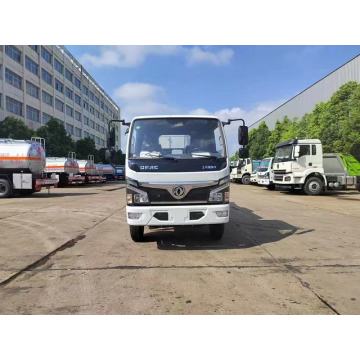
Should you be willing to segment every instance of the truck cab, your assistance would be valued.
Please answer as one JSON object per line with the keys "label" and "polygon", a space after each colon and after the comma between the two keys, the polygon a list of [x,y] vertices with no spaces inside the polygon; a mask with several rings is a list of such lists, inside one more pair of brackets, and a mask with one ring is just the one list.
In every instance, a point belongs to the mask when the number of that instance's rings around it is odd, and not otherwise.
{"label": "truck cab", "polygon": [[360,174],[351,174],[340,154],[323,154],[322,145],[320,139],[303,139],[301,140],[295,139],[281,143],[277,145],[273,163],[274,183],[279,186],[285,186],[290,188],[303,190],[307,195],[318,195],[327,190],[339,189],[346,190],[352,188],[358,188],[360,181]]}
{"label": "truck cab", "polygon": [[272,191],[275,187],[273,181],[273,162],[274,158],[273,157],[269,157],[267,158],[262,159],[258,169],[257,170],[257,181],[258,185],[265,186]]}
{"label": "truck cab", "polygon": [[[130,233],[133,241],[142,241],[145,226],[159,227],[193,225],[208,225],[211,237],[215,239],[221,239],[224,231],[224,224],[229,221],[229,183],[230,166],[228,158],[227,147],[223,127],[224,123],[215,117],[207,116],[146,116],[134,118],[130,125],[126,156],[127,208],[127,221],[130,226]],[[247,126],[246,131],[247,142]]]}
{"label": "truck cab", "polygon": [[236,182],[240,182],[245,185],[249,185],[251,182],[251,175],[257,168],[259,166],[260,162],[259,160],[254,160],[250,158],[243,158],[238,160],[237,165],[236,167],[232,168],[230,176],[231,181]]}

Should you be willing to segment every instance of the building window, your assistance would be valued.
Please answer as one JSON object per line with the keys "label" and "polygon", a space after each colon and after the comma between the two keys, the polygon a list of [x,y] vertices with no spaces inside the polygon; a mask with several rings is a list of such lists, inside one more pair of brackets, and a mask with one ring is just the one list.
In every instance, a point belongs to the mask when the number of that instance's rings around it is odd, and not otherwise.
{"label": "building window", "polygon": [[52,116],[44,112],[42,114],[42,123],[44,124],[48,123],[48,122],[52,117]]}
{"label": "building window", "polygon": [[95,110],[95,116],[98,118],[100,118],[100,114],[99,111]]}
{"label": "building window", "polygon": [[64,103],[60,100],[56,98],[55,101],[55,108],[59,111],[64,112]]}
{"label": "building window", "polygon": [[83,86],[83,92],[87,97],[89,93],[89,92],[88,88],[84,85]]}
{"label": "building window", "polygon": [[72,100],[73,100],[73,91],[67,87],[65,89],[65,93],[68,98]]}
{"label": "building window", "polygon": [[96,124],[96,131],[100,132],[100,125],[98,124]]}
{"label": "building window", "polygon": [[22,78],[18,75],[7,68],[5,70],[5,76],[6,82],[15,87],[19,89],[22,89]]}
{"label": "building window", "polygon": [[74,126],[67,123],[66,122],[66,127],[65,125],[66,130],[69,135],[73,135],[74,131]]}
{"label": "building window", "polygon": [[86,131],[84,131],[84,138],[85,138],[89,137],[89,133]]}
{"label": "building window", "polygon": [[90,100],[94,102],[94,93],[91,91],[89,91],[89,96]]}
{"label": "building window", "polygon": [[41,55],[44,60],[50,64],[52,64],[52,55],[43,45],[41,48]]}
{"label": "building window", "polygon": [[71,82],[73,82],[73,75],[70,70],[69,71],[66,67],[65,69],[65,78]]}
{"label": "building window", "polygon": [[80,107],[81,105],[81,97],[75,93],[75,103],[79,105]]}
{"label": "building window", "polygon": [[7,96],[6,99],[6,110],[11,113],[21,116],[23,116],[23,104],[20,102],[14,99]]}
{"label": "building window", "polygon": [[76,111],[75,112],[75,118],[76,120],[81,122],[81,118],[82,116],[80,112]]}
{"label": "building window", "polygon": [[101,109],[104,109],[104,103],[102,100],[100,104]]}
{"label": "building window", "polygon": [[95,122],[93,120],[90,120],[89,124],[90,122],[90,127],[93,129],[95,129]]}
{"label": "building window", "polygon": [[35,85],[28,81],[26,81],[26,93],[31,96],[35,98],[39,99],[39,95],[40,91],[39,87],[35,86]]}
{"label": "building window", "polygon": [[40,122],[40,114],[39,110],[36,109],[28,105],[26,107],[26,115],[27,119],[37,122]]}
{"label": "building window", "polygon": [[76,87],[80,90],[81,90],[81,83],[80,79],[79,79],[76,77],[74,77],[74,83]]}
{"label": "building window", "polygon": [[54,59],[54,66],[55,70],[59,72],[61,74],[63,74],[63,71],[64,67],[62,63],[55,58]]}
{"label": "building window", "polygon": [[75,136],[77,137],[81,137],[82,133],[82,130],[79,128],[75,127]]}
{"label": "building window", "polygon": [[89,126],[89,118],[86,116],[84,116],[84,124],[88,126]]}
{"label": "building window", "polygon": [[39,46],[37,45],[29,45],[30,48],[37,53],[38,53],[38,50]]}
{"label": "building window", "polygon": [[85,101],[83,101],[83,105],[84,109],[89,110],[89,104]]}
{"label": "building window", "polygon": [[5,48],[5,53],[11,58],[15,61],[21,64],[21,55],[22,55],[21,51],[14,46],[10,45],[6,45]]}
{"label": "building window", "polygon": [[53,106],[53,98],[50,94],[43,90],[42,93],[42,101],[48,105],[51,106]]}
{"label": "building window", "polygon": [[2,108],[2,95],[0,92],[0,108]]}
{"label": "building window", "polygon": [[51,74],[44,69],[42,67],[41,71],[42,69],[42,80],[46,82],[47,84],[52,85],[53,83],[53,79]]}
{"label": "building window", "polygon": [[37,76],[39,75],[39,68],[38,64],[31,59],[27,56],[25,56],[25,65],[26,69]]}
{"label": "building window", "polygon": [[55,89],[60,92],[63,93],[64,91],[64,87],[63,83],[56,78],[55,79]]}
{"label": "building window", "polygon": [[73,108],[68,105],[66,105],[66,115],[72,117],[73,117]]}
{"label": "building window", "polygon": [[100,101],[98,97],[96,96],[95,95],[94,100],[96,105],[99,106],[100,105]]}
{"label": "building window", "polygon": [[90,105],[89,108],[89,112],[92,114],[94,114],[94,107]]}

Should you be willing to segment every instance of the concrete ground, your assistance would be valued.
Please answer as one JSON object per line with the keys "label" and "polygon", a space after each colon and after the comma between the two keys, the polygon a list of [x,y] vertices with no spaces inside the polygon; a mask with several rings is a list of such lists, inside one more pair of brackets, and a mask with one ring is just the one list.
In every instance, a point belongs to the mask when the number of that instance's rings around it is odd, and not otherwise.
{"label": "concrete ground", "polygon": [[134,243],[130,238],[125,216],[125,189],[121,183],[51,190],[50,194],[43,192],[31,196],[0,200],[0,314],[360,314],[360,192],[339,193],[317,197],[269,191],[260,187],[235,184],[231,186],[231,219],[221,242],[209,240],[206,228],[178,230],[147,230],[145,243]]}

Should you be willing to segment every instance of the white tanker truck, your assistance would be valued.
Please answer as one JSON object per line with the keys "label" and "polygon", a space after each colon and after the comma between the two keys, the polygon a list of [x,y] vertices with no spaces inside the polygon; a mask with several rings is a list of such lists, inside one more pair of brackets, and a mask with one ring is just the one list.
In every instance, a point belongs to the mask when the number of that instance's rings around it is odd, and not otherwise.
{"label": "white tanker truck", "polygon": [[77,161],[79,165],[79,174],[85,178],[85,183],[89,183],[102,182],[106,179],[101,175],[103,175],[102,168],[100,172],[98,167],[95,165],[94,160],[94,155],[89,155],[87,160],[77,160]]}
{"label": "white tanker truck", "polygon": [[38,139],[24,140],[0,139],[0,198],[10,197],[14,194],[31,194],[40,191],[42,187],[48,188],[57,186],[58,182],[57,178],[49,178],[44,175],[45,165],[46,161],[45,156],[45,151],[43,145],[44,141],[42,138],[42,143],[37,142]]}
{"label": "white tanker truck", "polygon": [[67,186],[65,185],[84,183],[86,178],[80,174],[79,164],[77,160],[74,152],[70,152],[68,157],[46,157],[46,164],[45,173],[50,177],[56,176],[59,180],[59,186]]}

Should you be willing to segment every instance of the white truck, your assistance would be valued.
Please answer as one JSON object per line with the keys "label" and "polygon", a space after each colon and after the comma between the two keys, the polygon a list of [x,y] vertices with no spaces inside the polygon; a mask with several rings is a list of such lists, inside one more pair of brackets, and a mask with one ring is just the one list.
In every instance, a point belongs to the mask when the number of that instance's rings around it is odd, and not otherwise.
{"label": "white truck", "polygon": [[273,172],[273,162],[274,158],[273,157],[270,157],[262,159],[258,169],[257,170],[257,181],[258,185],[262,186],[266,186],[267,188],[271,190],[275,189],[275,186],[273,180],[274,175]]}
{"label": "white truck", "polygon": [[229,161],[223,127],[233,121],[240,120],[244,123],[239,128],[239,145],[246,145],[248,140],[248,130],[243,119],[236,119],[221,122],[217,117],[205,116],[182,116],[147,116],[134,118],[130,126],[126,155],[126,166],[127,202],[126,213],[132,239],[137,242],[142,241],[145,226],[157,227],[195,225],[208,225],[211,237],[216,240],[221,239],[224,231],[224,226],[229,220]]}
{"label": "white truck", "polygon": [[260,163],[260,161],[258,160],[254,160],[250,158],[242,158],[244,159],[239,159],[237,162],[237,166],[232,168],[230,175],[230,180],[234,182],[240,182],[245,185],[249,185],[251,182],[251,176],[256,170]]}
{"label": "white truck", "polygon": [[285,186],[294,190],[297,189],[303,190],[307,195],[318,195],[328,190],[339,190],[356,189],[360,190],[360,170],[352,169],[345,164],[346,157],[336,153],[323,154],[321,141],[317,139],[306,139],[300,140],[296,139],[277,144],[273,167],[274,175],[274,184],[281,187]]}
{"label": "white truck", "polygon": [[43,187],[47,188],[56,187],[58,183],[58,179],[54,178],[47,178],[44,173],[45,167],[45,143],[44,139],[36,138],[29,140],[0,139],[0,198],[4,198],[9,197],[15,194],[31,194],[40,191]]}

